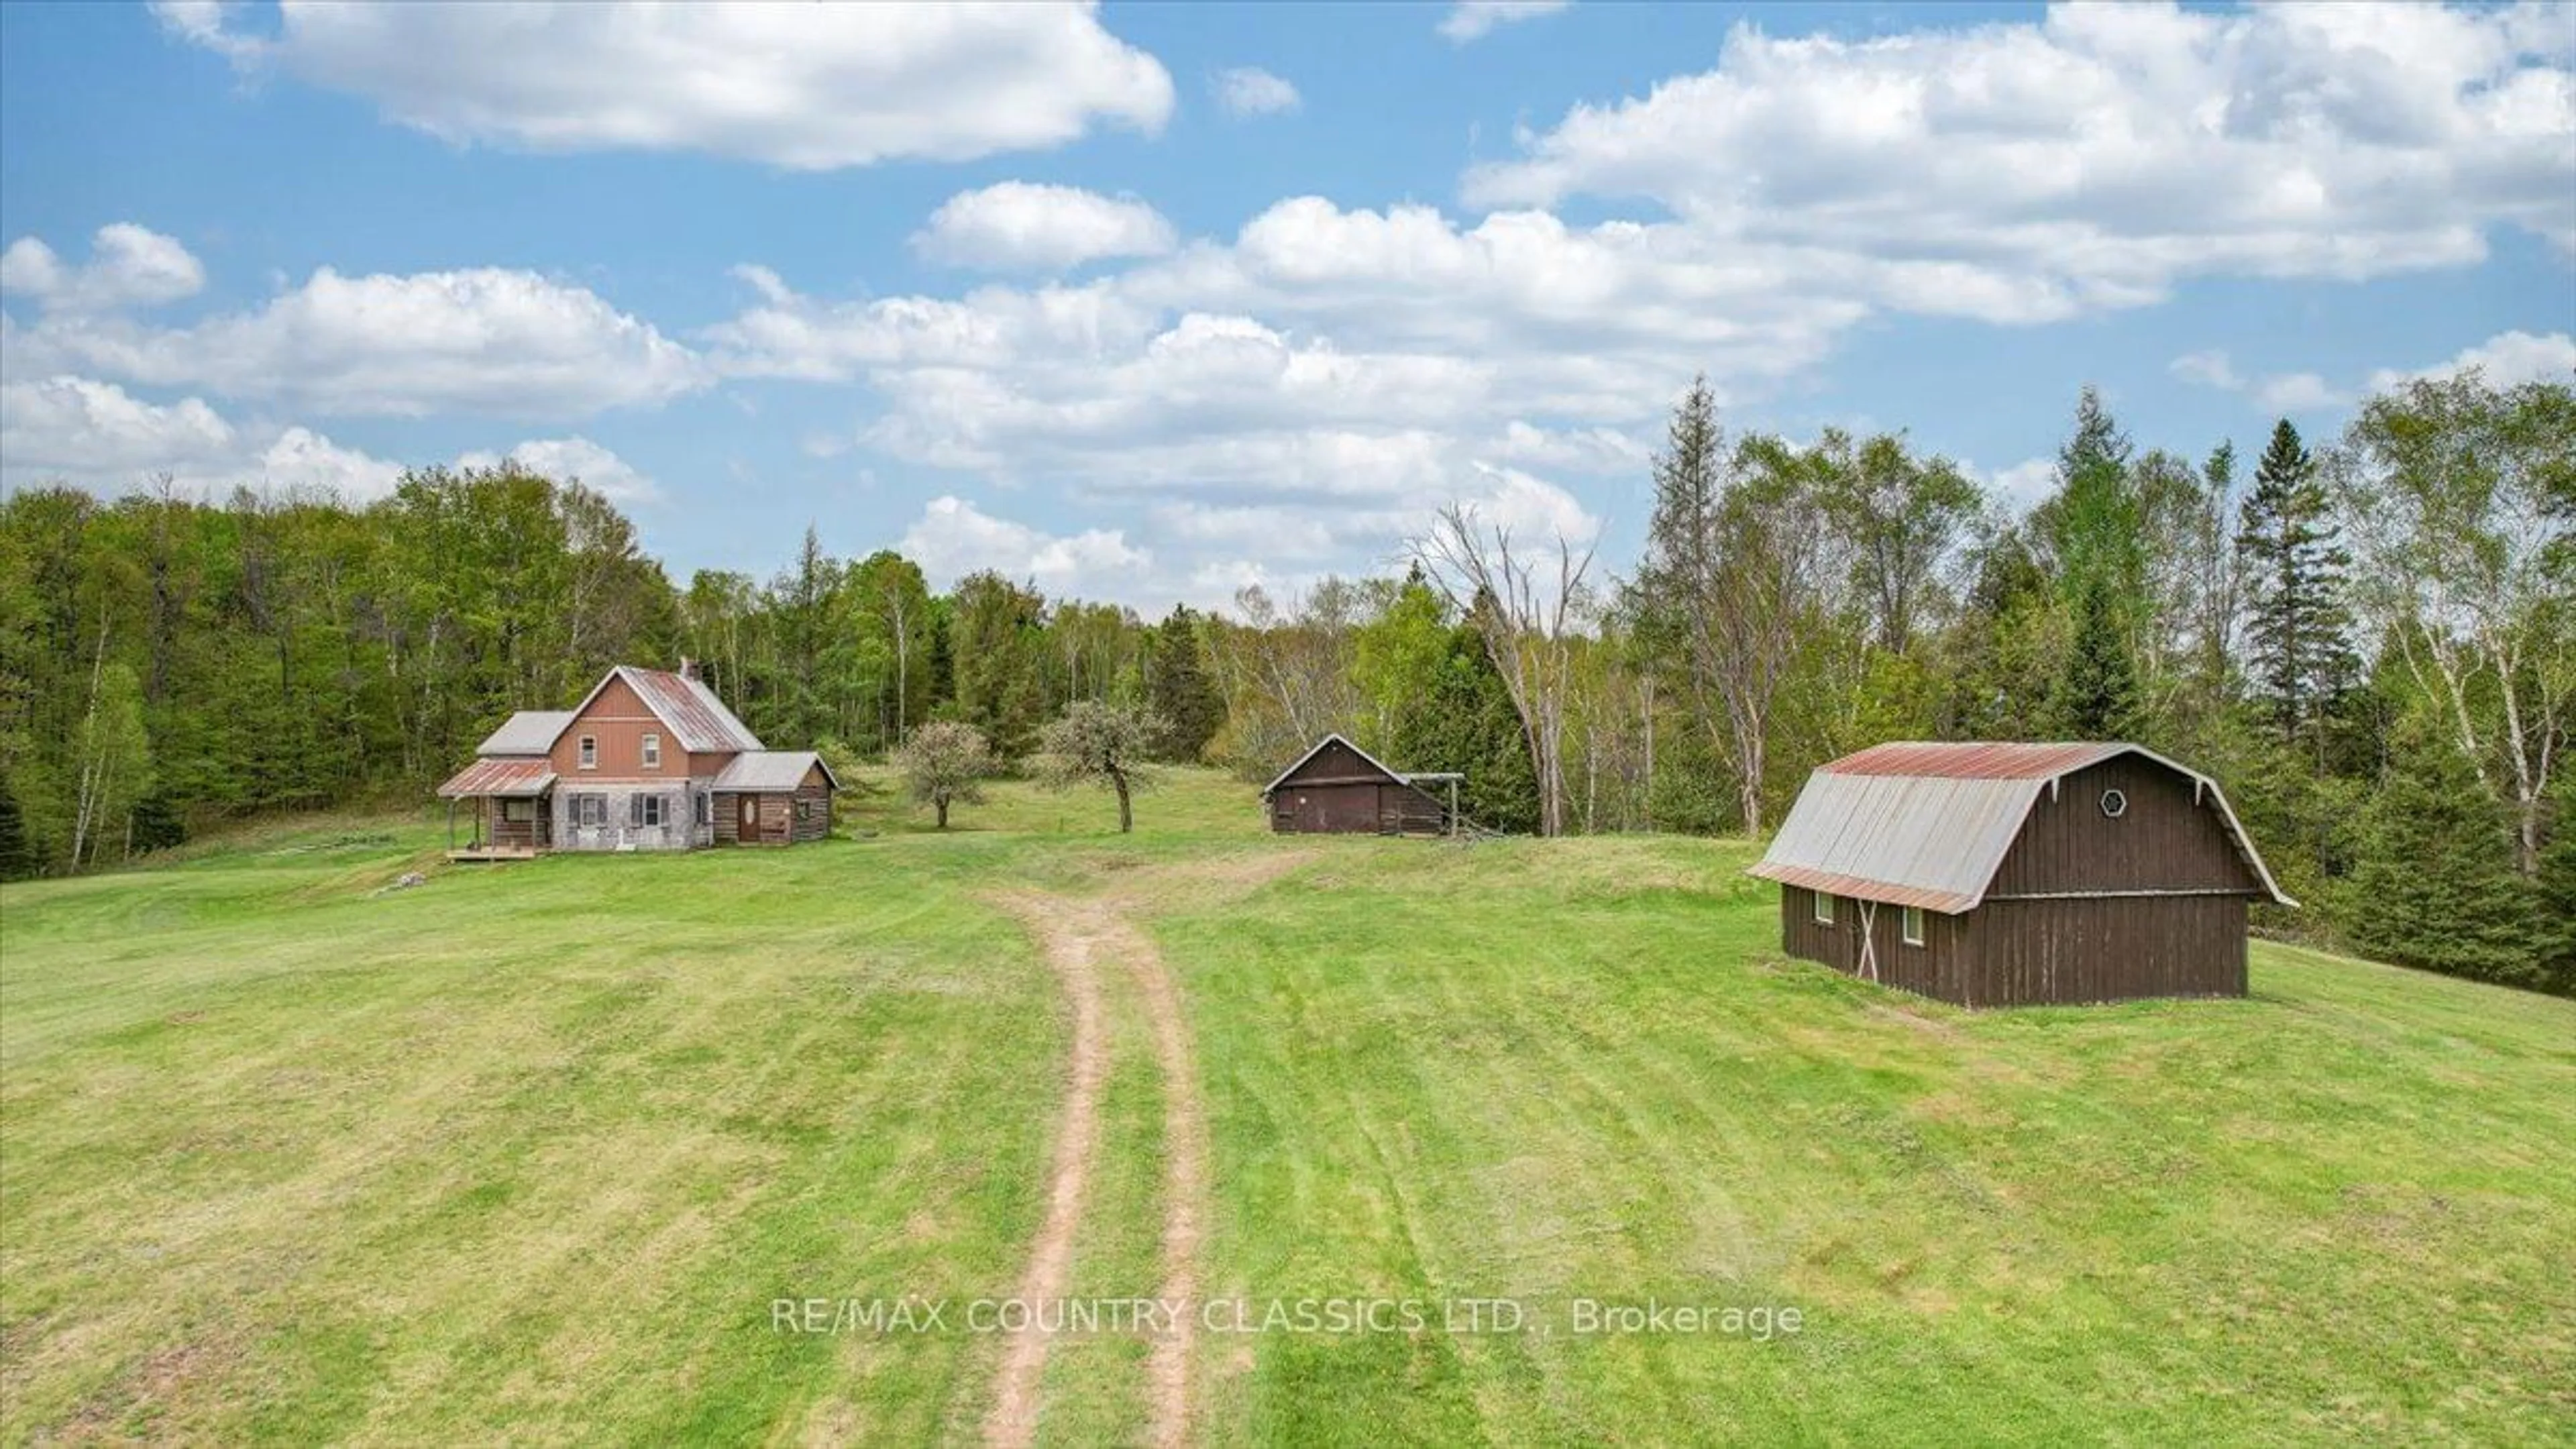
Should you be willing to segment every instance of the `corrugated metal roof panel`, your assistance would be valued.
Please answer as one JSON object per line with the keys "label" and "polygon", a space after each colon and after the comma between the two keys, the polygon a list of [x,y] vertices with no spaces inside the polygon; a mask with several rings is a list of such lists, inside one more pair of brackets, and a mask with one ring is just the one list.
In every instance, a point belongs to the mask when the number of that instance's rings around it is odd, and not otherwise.
{"label": "corrugated metal roof panel", "polygon": [[712,788],[719,791],[768,792],[792,791],[799,787],[809,769],[821,765],[827,779],[838,785],[829,768],[814,751],[751,751],[739,755],[712,780]]}
{"label": "corrugated metal roof panel", "polygon": [[673,729],[684,749],[694,752],[759,751],[763,745],[702,682],[675,673],[622,666],[618,670],[655,714]]}
{"label": "corrugated metal roof panel", "polygon": [[1838,773],[1830,766],[1813,774],[1754,874],[1782,880],[1781,870],[1830,876],[1843,885],[1810,887],[1863,898],[1956,911],[1974,906],[2021,827],[2041,782],[2016,778],[1954,778]]}
{"label": "corrugated metal roof panel", "polygon": [[504,755],[526,756],[546,754],[574,717],[574,711],[523,710],[514,713],[477,747],[476,753],[483,756]]}
{"label": "corrugated metal roof panel", "polygon": [[479,759],[440,786],[436,794],[442,798],[452,799],[479,796],[530,797],[542,794],[556,782],[557,776],[546,759],[497,757]]}
{"label": "corrugated metal roof panel", "polygon": [[1836,774],[1984,779],[2044,780],[2058,777],[2137,748],[2120,742],[1902,742],[1881,744],[1834,761],[1821,768]]}
{"label": "corrugated metal roof panel", "polygon": [[2289,905],[2215,782],[2143,747],[2118,742],[1960,743],[1895,742],[1849,755],[1815,770],[1762,860],[1747,871],[1759,878],[1866,900],[1958,913],[1976,907],[2018,835],[2041,788],[2054,779],[2131,752],[2174,770],[2206,790],[2232,843],[2273,901]]}

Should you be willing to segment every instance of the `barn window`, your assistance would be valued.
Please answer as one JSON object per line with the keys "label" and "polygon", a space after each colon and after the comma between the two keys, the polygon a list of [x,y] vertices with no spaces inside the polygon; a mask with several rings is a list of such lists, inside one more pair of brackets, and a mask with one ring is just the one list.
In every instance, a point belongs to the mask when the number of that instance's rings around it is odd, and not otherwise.
{"label": "barn window", "polygon": [[1902,938],[1905,945],[1918,947],[1925,945],[1926,939],[1925,913],[1921,907],[1907,906],[1902,911]]}
{"label": "barn window", "polygon": [[578,741],[578,767],[587,770],[597,768],[597,741],[594,735],[581,735]]}
{"label": "barn window", "polygon": [[659,768],[661,760],[661,743],[659,733],[644,733],[641,739],[642,766],[648,769]]}
{"label": "barn window", "polygon": [[1813,920],[1818,924],[1830,926],[1835,922],[1834,898],[1831,894],[1819,891],[1812,894],[1813,906]]}
{"label": "barn window", "polygon": [[631,795],[631,823],[637,827],[654,828],[662,826],[666,821],[665,797],[658,795]]}
{"label": "barn window", "polygon": [[2106,817],[2116,819],[2125,814],[2128,804],[2123,791],[2111,789],[2103,792],[2100,801],[2100,808]]}

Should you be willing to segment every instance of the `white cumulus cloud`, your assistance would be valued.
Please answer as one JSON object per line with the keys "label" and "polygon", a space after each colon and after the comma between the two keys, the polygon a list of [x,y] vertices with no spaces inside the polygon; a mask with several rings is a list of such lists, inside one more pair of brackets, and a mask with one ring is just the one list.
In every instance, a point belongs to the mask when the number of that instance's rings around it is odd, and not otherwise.
{"label": "white cumulus cloud", "polygon": [[101,228],[93,238],[91,259],[85,264],[68,263],[38,237],[19,237],[0,253],[0,292],[26,296],[46,311],[85,312],[162,304],[193,295],[205,286],[203,265],[179,241],[136,224],[119,222]]}
{"label": "white cumulus cloud", "polygon": [[2352,279],[2482,260],[2486,228],[2514,226],[2576,246],[2576,83],[2565,44],[2530,12],[2371,5],[2280,6],[2216,15],[2157,5],[2069,5],[2036,24],[1990,24],[1850,41],[1821,35],[1782,40],[1739,25],[1714,69],[1663,81],[1643,97],[1573,107],[1554,128],[1523,134],[1520,157],[1470,171],[1464,193],[1477,206],[1552,205],[1577,195],[1651,202],[1709,237],[1784,244],[1878,263],[1892,305],[2013,322],[2161,300],[2179,278],[2211,274]]}
{"label": "white cumulus cloud", "polygon": [[12,488],[58,481],[110,496],[145,487],[166,476],[181,492],[202,496],[222,494],[237,486],[280,491],[331,491],[360,501],[390,493],[401,467],[335,442],[305,427],[233,423],[200,397],[160,405],[133,396],[113,383],[67,375],[0,382],[0,474]]}
{"label": "white cumulus cloud", "polygon": [[2479,369],[2488,385],[2507,388],[2538,381],[2576,385],[2576,338],[2564,332],[2540,335],[2513,329],[2465,349],[2447,361],[2417,370],[2380,369],[2371,376],[2370,387],[2375,391],[2391,388],[2418,377],[2448,378],[2473,367]]}
{"label": "white cumulus cloud", "polygon": [[254,73],[277,72],[370,100],[394,121],[455,142],[496,142],[538,151],[692,150],[801,170],[827,170],[905,158],[950,161],[1071,142],[1102,123],[1158,132],[1173,107],[1173,84],[1161,63],[1103,28],[1095,4],[811,3],[748,1],[696,6],[630,3],[346,5],[289,2],[273,38],[239,30],[222,6],[166,2],[157,7],[169,31]]}
{"label": "white cumulus cloud", "polygon": [[457,459],[459,467],[492,468],[510,460],[525,469],[563,484],[577,481],[623,507],[653,501],[661,495],[656,482],[609,449],[583,436],[526,440],[503,452],[471,451]]}
{"label": "white cumulus cloud", "polygon": [[1499,26],[1518,23],[1552,14],[1567,9],[1571,0],[1455,0],[1436,28],[1441,35],[1455,44],[1465,44],[1481,38]]}
{"label": "white cumulus cloud", "polygon": [[988,514],[964,499],[944,495],[931,501],[903,537],[900,551],[920,564],[934,586],[945,588],[967,573],[991,569],[1015,580],[1032,581],[1049,594],[1107,594],[1114,579],[1147,568],[1151,555],[1127,543],[1122,530],[1089,529],[1073,535],[1053,535],[1022,523]]}
{"label": "white cumulus cloud", "polygon": [[1238,67],[1222,70],[1213,78],[1212,89],[1220,106],[1231,115],[1245,117],[1293,112],[1301,106],[1301,97],[1295,86],[1285,79],[1259,67]]}
{"label": "white cumulus cloud", "polygon": [[587,290],[528,272],[490,268],[400,275],[347,276],[327,267],[254,310],[217,315],[180,328],[153,327],[122,316],[52,316],[12,333],[12,370],[103,375],[150,386],[200,388],[229,397],[272,400],[327,414],[417,415],[462,412],[521,417],[574,417],[620,406],[657,403],[704,385],[706,372],[692,352]]}
{"label": "white cumulus cloud", "polygon": [[1056,271],[1103,258],[1155,256],[1170,251],[1176,242],[1171,226],[1154,208],[1138,200],[1109,197],[1075,187],[1010,181],[956,195],[941,205],[911,242],[924,257],[952,264],[990,269]]}

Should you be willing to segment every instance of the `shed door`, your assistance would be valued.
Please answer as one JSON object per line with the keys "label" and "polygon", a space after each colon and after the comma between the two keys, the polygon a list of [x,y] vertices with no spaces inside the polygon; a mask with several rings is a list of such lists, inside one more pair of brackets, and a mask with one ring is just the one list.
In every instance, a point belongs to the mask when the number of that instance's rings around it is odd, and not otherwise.
{"label": "shed door", "polygon": [[745,793],[738,796],[738,838],[745,842],[757,842],[760,834],[759,804],[760,798],[757,794]]}

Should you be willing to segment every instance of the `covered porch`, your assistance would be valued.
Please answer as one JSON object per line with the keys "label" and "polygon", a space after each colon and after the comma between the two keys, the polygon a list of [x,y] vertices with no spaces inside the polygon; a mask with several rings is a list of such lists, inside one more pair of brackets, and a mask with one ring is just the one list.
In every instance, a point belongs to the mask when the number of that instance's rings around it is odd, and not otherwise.
{"label": "covered porch", "polygon": [[[550,846],[551,822],[546,800],[558,778],[545,757],[480,759],[440,786],[436,793],[448,802],[448,859],[461,863],[532,859]],[[469,838],[461,846],[458,839],[459,804],[468,803]]]}

